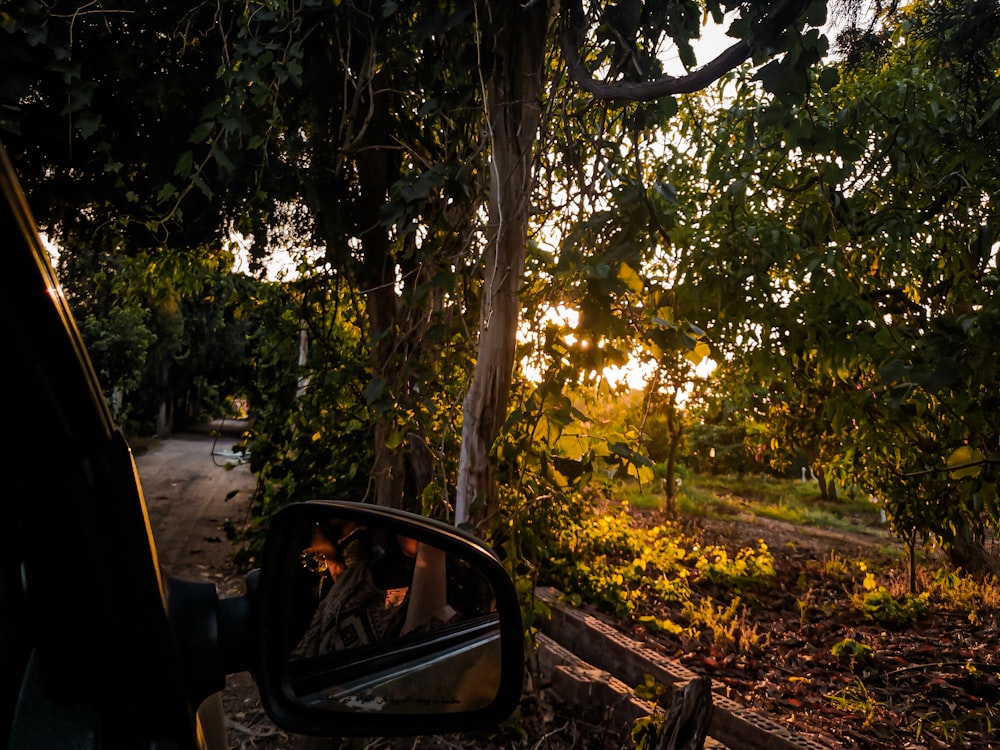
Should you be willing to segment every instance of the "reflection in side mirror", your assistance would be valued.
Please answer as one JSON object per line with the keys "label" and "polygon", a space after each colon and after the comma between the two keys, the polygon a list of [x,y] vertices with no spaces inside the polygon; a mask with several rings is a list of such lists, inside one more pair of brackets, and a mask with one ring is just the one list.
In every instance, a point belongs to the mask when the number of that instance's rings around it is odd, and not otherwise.
{"label": "reflection in side mirror", "polygon": [[519,609],[510,580],[494,555],[477,540],[451,527],[409,514],[360,504],[319,502],[290,506],[274,517],[261,572],[258,600],[263,669],[258,677],[265,704],[275,721],[289,729],[317,734],[378,735],[454,731],[499,721],[512,711],[520,695],[524,653]]}
{"label": "reflection in side mirror", "polygon": [[383,529],[333,522],[315,525],[300,557],[304,569],[315,576],[301,591],[304,600],[292,606],[313,615],[288,657],[289,686],[297,699],[312,707],[346,711],[386,711],[418,713],[483,709],[495,699],[499,684],[501,655],[495,593],[480,573],[455,555],[449,555],[431,544],[388,533]]}

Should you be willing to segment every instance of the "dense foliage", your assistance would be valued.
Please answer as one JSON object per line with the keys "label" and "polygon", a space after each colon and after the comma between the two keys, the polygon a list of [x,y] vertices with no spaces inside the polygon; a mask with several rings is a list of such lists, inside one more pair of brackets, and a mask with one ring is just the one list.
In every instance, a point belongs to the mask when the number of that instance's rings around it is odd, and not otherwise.
{"label": "dense foliage", "polygon": [[[458,491],[443,504],[480,507],[479,515],[496,516],[496,468],[487,454],[506,419],[528,224],[537,195],[533,172],[552,123],[563,122],[558,149],[567,154],[580,132],[599,130],[603,108],[591,114],[566,74],[588,88],[598,72],[609,76],[602,95],[651,82],[659,96],[676,86],[660,60],[665,44],[676,43],[687,69],[697,62],[689,41],[700,32],[702,12],[719,21],[728,10],[739,14],[733,48],[717,70],[763,54],[773,42],[783,53],[802,48],[803,0],[766,4],[652,2],[607,10],[597,3],[529,4],[512,9],[487,2],[421,2],[417,8],[365,2],[308,1],[186,7],[127,3],[113,10],[63,3],[28,2],[4,12],[4,133],[44,229],[71,254],[90,244],[130,259],[152,250],[169,258],[236,237],[246,239],[256,261],[275,248],[316,249],[308,270],[354,306],[348,325],[358,325],[368,355],[366,382],[358,385],[372,411],[371,496],[382,504],[414,503],[436,473]],[[463,430],[461,464],[457,483],[428,447],[447,448],[454,428]],[[540,110],[541,82],[550,80],[583,116]],[[261,439],[252,448],[260,461],[270,465],[300,454],[295,445]],[[568,179],[585,177],[593,154],[612,155],[600,138],[557,173]],[[670,102],[615,121],[651,128],[672,110]],[[669,316],[648,335],[658,349],[677,345]],[[349,440],[354,435],[262,425],[260,431]],[[631,277],[619,273],[621,257],[597,262],[634,288],[641,258],[636,257]],[[180,326],[161,331],[162,355],[171,362],[186,350],[168,345]],[[324,324],[309,303],[298,308],[308,333]],[[699,72],[683,85],[693,91],[719,75]],[[262,504],[286,496],[264,482]],[[432,383],[443,395],[432,407],[426,397]],[[571,65],[565,68],[554,53],[557,41]],[[134,335],[134,356],[140,356],[143,336]],[[454,373],[475,369],[471,379],[449,377]],[[625,133],[615,124],[606,136]],[[313,390],[325,381],[309,377]]]}
{"label": "dense foliage", "polygon": [[[195,5],[125,2],[112,11],[85,3],[28,1],[0,9],[0,130],[43,229],[59,248],[59,271],[117,418],[134,430],[164,429],[245,401],[252,417],[245,443],[259,486],[247,527],[229,529],[241,541],[240,564],[254,565],[270,514],[287,503],[320,497],[385,503],[450,520],[469,521],[500,550],[522,595],[528,627],[545,613],[531,592],[546,582],[676,649],[700,642],[737,686],[767,648],[819,632],[813,658],[847,664],[852,678],[821,697],[870,721],[887,711],[861,666],[889,663],[888,640],[940,614],[971,621],[995,603],[996,586],[946,570],[917,575],[921,541],[943,542],[966,570],[997,566],[983,544],[1000,524],[996,471],[1000,462],[1000,164],[1000,12],[996,0],[922,0],[874,4],[879,12],[829,47],[824,2],[549,2],[307,0]],[[876,569],[833,557],[782,571],[777,545],[704,543],[679,523],[679,511],[691,514],[695,473],[798,477],[800,469],[821,484],[810,511],[823,512],[845,496],[870,498],[910,550],[909,591]],[[731,12],[734,53],[705,78],[692,44],[703,22]],[[608,499],[621,486],[658,502],[646,526]],[[755,620],[764,595],[793,600],[799,627]],[[995,717],[988,707],[951,721],[985,735]],[[909,705],[899,713],[944,741],[953,735]],[[610,377],[614,366],[645,375],[640,389]],[[835,620],[853,625],[832,640],[820,624]],[[292,258],[283,275],[273,273],[278,250]],[[694,93],[731,67],[718,86]]]}
{"label": "dense foliage", "polygon": [[[675,509],[677,481],[687,470],[815,472],[828,497],[846,490],[870,494],[883,504],[893,528],[915,548],[923,536],[943,539],[967,567],[988,564],[980,544],[1000,517],[995,475],[1000,450],[997,288],[998,98],[995,0],[923,0],[901,8],[891,3],[829,56],[825,3],[652,2],[527,4],[512,16],[485,2],[390,4],[308,1],[185,7],[140,3],[110,11],[28,1],[3,12],[2,132],[42,226],[61,249],[60,269],[118,416],[145,425],[192,417],[209,404],[248,394],[254,418],[247,445],[261,480],[248,546],[276,506],[319,495],[366,499],[475,523],[483,534],[503,534],[514,560],[541,561],[527,527],[545,520],[542,497],[562,504],[612,474],[666,490],[664,510]],[[691,44],[704,20],[728,13],[734,45],[712,75],[747,61],[708,93]],[[254,270],[279,248],[296,258],[296,274],[261,284],[228,272],[238,247],[247,248]],[[647,375],[641,399],[608,379],[606,367],[630,364]],[[710,377],[699,367],[710,356],[721,364]]]}
{"label": "dense foliage", "polygon": [[[995,485],[1000,436],[996,362],[998,189],[995,153],[998,130],[997,39],[978,30],[998,23],[996,3],[916,3],[839,67],[821,67],[796,91],[774,86],[766,73],[733,78],[724,108],[692,100],[682,112],[674,145],[652,169],[679,194],[671,243],[695,249],[681,269],[694,281],[699,307],[689,315],[712,336],[728,384],[717,391],[723,403],[740,409],[760,455],[780,470],[801,455],[831,491],[856,487],[882,501],[895,531],[912,544],[927,535],[945,540],[963,565],[978,568],[987,563],[978,544],[1000,518]],[[774,97],[761,97],[761,87],[773,89]]]}

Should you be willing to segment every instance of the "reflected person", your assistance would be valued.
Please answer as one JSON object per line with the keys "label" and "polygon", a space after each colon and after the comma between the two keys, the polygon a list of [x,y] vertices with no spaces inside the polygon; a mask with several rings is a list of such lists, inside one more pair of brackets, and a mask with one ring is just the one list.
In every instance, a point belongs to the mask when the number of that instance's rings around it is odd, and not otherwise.
{"label": "reflected person", "polygon": [[290,655],[291,659],[302,659],[364,646],[378,641],[428,629],[455,619],[458,615],[446,602],[445,552],[402,536],[381,534],[349,522],[340,524],[315,525],[309,545],[302,553],[302,558],[313,571],[321,574],[321,592],[328,581],[330,588],[322,597],[303,636]]}

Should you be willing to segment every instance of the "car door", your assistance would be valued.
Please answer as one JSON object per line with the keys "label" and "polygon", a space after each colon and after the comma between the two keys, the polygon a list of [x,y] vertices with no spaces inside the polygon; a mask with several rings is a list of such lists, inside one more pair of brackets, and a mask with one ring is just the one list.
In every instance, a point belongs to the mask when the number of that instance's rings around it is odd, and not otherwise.
{"label": "car door", "polygon": [[185,679],[165,612],[164,590],[131,450],[113,424],[85,350],[6,154],[0,151],[0,242],[5,256],[0,281],[0,309],[6,386],[3,515],[0,532],[0,733],[10,748],[197,747],[202,744],[195,709],[185,697]]}

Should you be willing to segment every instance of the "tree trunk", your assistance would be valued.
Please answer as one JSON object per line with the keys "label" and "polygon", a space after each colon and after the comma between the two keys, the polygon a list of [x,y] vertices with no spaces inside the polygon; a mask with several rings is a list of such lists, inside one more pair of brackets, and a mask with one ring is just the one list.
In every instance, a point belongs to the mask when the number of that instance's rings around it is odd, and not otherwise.
{"label": "tree trunk", "polygon": [[916,547],[917,539],[916,532],[913,532],[906,538],[905,543],[908,559],[908,583],[909,593],[913,594],[917,594],[916,569]]}
{"label": "tree trunk", "polygon": [[[395,392],[398,387],[398,369],[393,359],[398,333],[397,319],[398,313],[398,304],[393,285],[386,280],[375,286],[367,295],[368,319],[373,343],[370,356],[372,377],[382,379],[388,392]],[[401,508],[404,477],[404,455],[400,447],[390,447],[388,437],[394,425],[389,413],[377,415],[374,432],[374,464],[372,474],[372,482],[375,504],[389,507]],[[390,257],[387,252],[383,262],[391,266]],[[366,256],[369,250],[369,244],[365,243]]]}
{"label": "tree trunk", "polygon": [[[392,121],[389,80],[386,72],[375,73],[371,89],[373,100],[370,119],[356,159],[360,188],[356,219],[364,257],[364,279],[368,314],[369,334],[372,344],[370,356],[372,377],[383,380],[386,391],[395,392],[398,387],[398,368],[393,359],[399,334],[399,302],[395,289],[396,273],[390,238],[380,219],[380,210],[388,199],[390,186],[400,177],[400,160],[392,138],[390,125]],[[391,507],[401,507],[404,476],[404,455],[398,447],[389,447],[387,438],[393,426],[387,414],[376,417],[374,433],[374,466],[371,474],[375,504]]]}
{"label": "tree trunk", "polygon": [[156,421],[156,433],[158,437],[166,438],[171,435],[173,428],[173,412],[172,403],[169,398],[164,398],[160,403]]}
{"label": "tree trunk", "polygon": [[836,484],[828,479],[824,470],[820,467],[819,469],[813,472],[817,480],[819,487],[822,501],[837,501],[837,495]]}
{"label": "tree trunk", "polygon": [[492,140],[491,183],[487,240],[481,263],[483,282],[480,310],[478,352],[473,378],[463,404],[462,438],[454,523],[478,526],[496,513],[498,500],[490,451],[505,418],[508,405],[520,308],[519,293],[524,265],[533,178],[534,146],[540,119],[548,14],[546,2],[523,4],[494,3],[493,27],[481,39],[494,42],[487,96],[487,118]]}
{"label": "tree trunk", "polygon": [[960,530],[948,547],[948,552],[950,560],[955,567],[960,568],[970,575],[977,576],[991,575],[1000,577],[1000,557],[990,553],[983,541],[968,530]]}
{"label": "tree trunk", "polygon": [[677,456],[683,433],[683,427],[678,418],[676,404],[676,390],[671,390],[670,400],[667,409],[668,437],[669,442],[666,472],[667,487],[666,485],[667,498],[666,507],[669,515],[676,516],[677,510],[677,481],[675,477],[677,461]]}
{"label": "tree trunk", "polygon": [[655,750],[701,750],[705,743],[713,709],[713,703],[711,677],[698,677],[687,683],[682,689],[674,691],[655,745]]}

